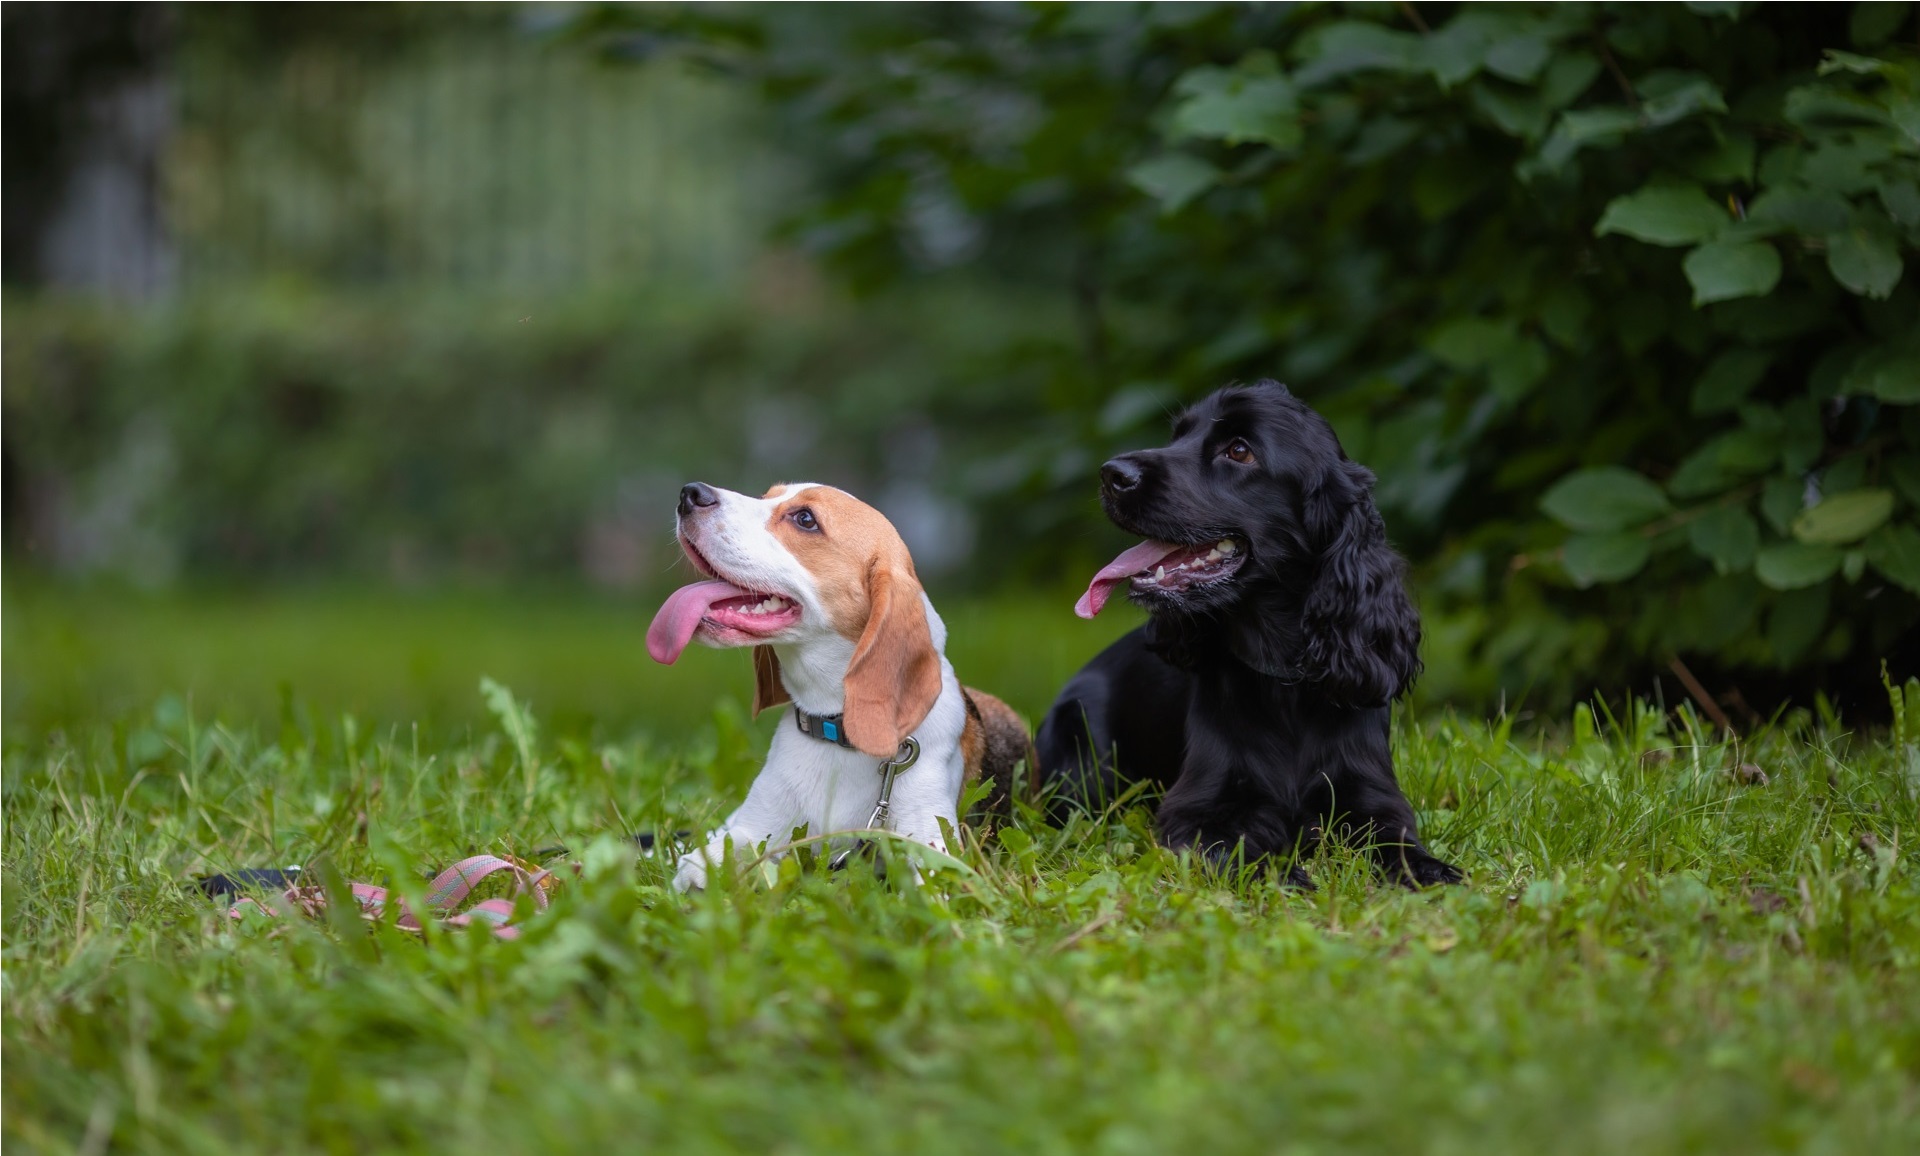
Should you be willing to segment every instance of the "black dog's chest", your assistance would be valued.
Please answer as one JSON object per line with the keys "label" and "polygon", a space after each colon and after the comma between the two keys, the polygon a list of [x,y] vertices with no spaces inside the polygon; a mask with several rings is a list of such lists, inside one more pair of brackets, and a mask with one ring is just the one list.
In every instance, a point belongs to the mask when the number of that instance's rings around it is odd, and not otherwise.
{"label": "black dog's chest", "polygon": [[1317,749],[1324,746],[1304,715],[1296,689],[1275,685],[1272,680],[1254,676],[1197,679],[1189,705],[1181,770],[1182,779],[1197,770],[1224,788],[1251,801],[1262,800],[1289,808],[1301,805],[1313,781],[1337,770],[1318,765]]}

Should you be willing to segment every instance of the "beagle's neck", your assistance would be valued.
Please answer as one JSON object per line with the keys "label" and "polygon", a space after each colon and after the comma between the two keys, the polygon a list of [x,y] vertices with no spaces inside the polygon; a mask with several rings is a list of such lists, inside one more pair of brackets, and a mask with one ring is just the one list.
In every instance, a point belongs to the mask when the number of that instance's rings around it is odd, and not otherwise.
{"label": "beagle's neck", "polygon": [[833,715],[844,710],[844,679],[856,647],[854,640],[833,636],[795,645],[774,645],[779,660],[781,681],[792,701],[810,714]]}

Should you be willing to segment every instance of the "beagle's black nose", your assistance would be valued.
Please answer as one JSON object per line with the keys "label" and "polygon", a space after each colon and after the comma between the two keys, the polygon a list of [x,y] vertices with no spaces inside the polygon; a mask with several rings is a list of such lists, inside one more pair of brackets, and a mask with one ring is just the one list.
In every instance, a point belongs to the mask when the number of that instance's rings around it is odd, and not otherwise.
{"label": "beagle's black nose", "polygon": [[1124,493],[1137,487],[1140,483],[1142,475],[1138,465],[1124,457],[1118,457],[1107,462],[1102,466],[1100,472],[1104,488],[1113,493]]}
{"label": "beagle's black nose", "polygon": [[713,507],[719,503],[719,495],[713,488],[702,482],[691,482],[682,487],[677,509],[680,516],[685,517],[691,515],[698,509]]}

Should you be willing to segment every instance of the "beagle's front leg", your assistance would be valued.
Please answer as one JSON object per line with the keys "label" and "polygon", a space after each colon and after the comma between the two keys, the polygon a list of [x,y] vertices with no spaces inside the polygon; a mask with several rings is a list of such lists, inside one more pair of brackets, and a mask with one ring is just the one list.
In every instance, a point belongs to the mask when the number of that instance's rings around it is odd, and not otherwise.
{"label": "beagle's front leg", "polygon": [[896,785],[889,828],[902,836],[927,845],[943,853],[948,853],[942,825],[948,830],[958,830],[960,823],[957,804],[964,769],[956,758],[950,766],[936,763],[913,769],[922,773],[920,778],[910,778],[914,771],[902,775]]}
{"label": "beagle's front leg", "polygon": [[710,833],[704,846],[683,856],[678,863],[673,883],[676,890],[683,892],[706,888],[709,870],[720,870],[730,851],[737,864],[761,853],[761,848],[777,839],[783,839],[804,820],[769,774],[763,773],[755,781],[745,800],[718,830]]}

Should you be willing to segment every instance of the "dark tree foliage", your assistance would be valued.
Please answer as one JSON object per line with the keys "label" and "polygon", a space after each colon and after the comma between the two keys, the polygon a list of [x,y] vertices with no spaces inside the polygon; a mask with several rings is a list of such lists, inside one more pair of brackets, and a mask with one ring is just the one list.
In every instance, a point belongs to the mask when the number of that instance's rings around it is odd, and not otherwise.
{"label": "dark tree foliage", "polygon": [[1033,416],[1010,434],[1022,484],[999,500],[1035,533],[1086,521],[1093,463],[1113,446],[1154,440],[1168,404],[1233,380],[1278,375],[1334,421],[1349,453],[1380,473],[1380,503],[1399,542],[1418,563],[1435,646],[1480,678],[1458,692],[1630,677],[1675,653],[1752,680],[1787,671],[1803,686],[1834,671],[1873,675],[1920,620],[1920,294],[1905,270],[1920,238],[1920,61],[1912,4],[865,6],[599,11],[582,28],[625,51],[684,50],[743,73],[776,102],[796,147],[815,159],[819,192],[790,227],[856,286],[878,294],[947,268],[999,284],[1051,285],[1074,302],[1079,330],[1072,346],[1002,348],[975,371],[1030,379]]}
{"label": "dark tree foliage", "polygon": [[86,138],[89,122],[101,116],[100,100],[118,86],[150,74],[166,51],[170,20],[165,6],[123,3],[79,4],[10,4],[0,14],[1,133],[4,177],[4,243],[0,245],[0,271],[8,285],[30,282],[39,274],[36,264],[41,236],[64,186],[76,143]]}

